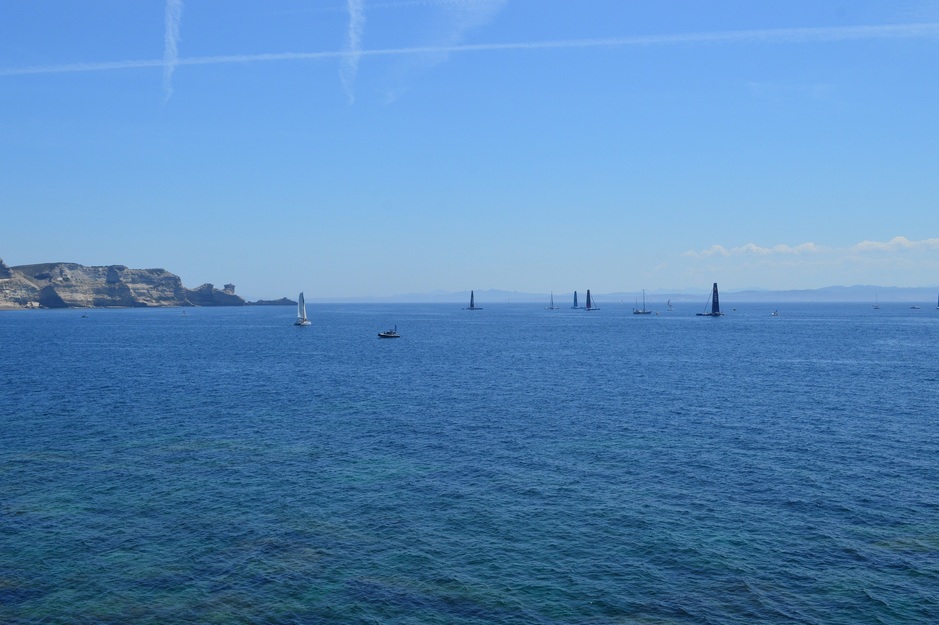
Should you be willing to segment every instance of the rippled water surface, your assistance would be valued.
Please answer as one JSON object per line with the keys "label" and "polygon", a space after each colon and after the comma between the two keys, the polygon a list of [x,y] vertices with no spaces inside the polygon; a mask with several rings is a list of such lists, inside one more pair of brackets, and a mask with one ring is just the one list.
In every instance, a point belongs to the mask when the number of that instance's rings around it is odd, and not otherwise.
{"label": "rippled water surface", "polygon": [[[939,623],[939,311],[902,306],[792,305],[777,317],[755,304],[717,319],[695,317],[692,309],[635,317],[624,304],[597,311],[546,311],[536,305],[487,305],[474,313],[452,305],[308,306],[314,325],[293,327],[293,308],[109,310],[0,312],[0,623],[445,623],[450,624]],[[402,339],[380,341],[375,334],[396,323]]]}

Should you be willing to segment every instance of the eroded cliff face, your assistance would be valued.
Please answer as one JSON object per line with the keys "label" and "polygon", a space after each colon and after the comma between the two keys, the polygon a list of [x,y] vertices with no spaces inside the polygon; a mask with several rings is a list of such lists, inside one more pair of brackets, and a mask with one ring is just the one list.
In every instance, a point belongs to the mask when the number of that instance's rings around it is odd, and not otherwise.
{"label": "eroded cliff face", "polygon": [[221,292],[208,283],[194,290],[186,289],[178,276],[163,269],[131,269],[122,265],[100,266],[85,266],[73,263],[50,263],[9,267],[0,260],[0,307],[10,308],[125,307],[194,306],[236,306],[245,304],[243,299],[233,293],[234,287]]}

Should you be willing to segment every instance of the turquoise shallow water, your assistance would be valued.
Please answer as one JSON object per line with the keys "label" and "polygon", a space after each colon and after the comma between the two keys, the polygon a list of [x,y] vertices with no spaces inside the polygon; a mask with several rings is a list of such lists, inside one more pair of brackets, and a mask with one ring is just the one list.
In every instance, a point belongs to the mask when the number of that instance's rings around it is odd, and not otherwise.
{"label": "turquoise shallow water", "polygon": [[[313,327],[293,328],[291,308],[120,310],[5,312],[0,317],[0,623],[593,623],[937,623],[939,616],[939,312],[902,306],[792,305],[773,318],[770,309],[744,305],[721,319],[696,318],[692,309],[635,317],[624,304],[592,313],[516,304],[488,305],[473,313],[448,305],[309,306]],[[375,335],[395,323],[403,338],[384,342]]]}

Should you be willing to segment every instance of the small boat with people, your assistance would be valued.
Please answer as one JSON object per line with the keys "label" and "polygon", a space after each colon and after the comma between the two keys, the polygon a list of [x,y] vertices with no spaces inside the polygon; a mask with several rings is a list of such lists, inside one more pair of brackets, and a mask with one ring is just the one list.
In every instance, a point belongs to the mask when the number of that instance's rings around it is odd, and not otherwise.
{"label": "small boat with people", "polygon": [[398,334],[396,324],[393,329],[390,329],[386,331],[378,333],[378,337],[383,339],[398,338],[401,336]]}

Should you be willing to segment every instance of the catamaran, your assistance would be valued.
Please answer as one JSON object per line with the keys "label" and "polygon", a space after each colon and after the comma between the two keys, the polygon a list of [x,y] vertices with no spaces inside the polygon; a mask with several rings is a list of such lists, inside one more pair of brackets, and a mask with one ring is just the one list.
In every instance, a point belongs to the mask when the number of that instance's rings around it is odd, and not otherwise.
{"label": "catamaran", "polygon": [[310,321],[307,317],[303,292],[300,292],[298,300],[298,304],[297,319],[293,325],[300,326],[307,326],[312,325]]}
{"label": "catamaran", "polygon": [[471,295],[469,307],[463,309],[466,310],[480,310],[483,308],[475,306],[474,297],[474,291],[471,290]]}
{"label": "catamaran", "polygon": [[642,294],[643,304],[641,309],[635,308],[633,310],[633,314],[640,314],[644,315],[651,314],[651,310],[646,309],[645,298],[645,293],[643,288]]}
{"label": "catamaran", "polygon": [[586,305],[585,309],[588,311],[592,311],[599,310],[599,307],[595,305],[595,304],[592,300],[590,291],[588,288],[586,298]]}
{"label": "catamaran", "polygon": [[[704,312],[696,313],[697,316],[705,316],[716,317],[725,315],[720,310],[718,290],[718,285],[714,282],[710,302],[710,312]],[[707,311],[707,305],[705,309]]]}
{"label": "catamaran", "polygon": [[571,308],[574,309],[578,309],[583,308],[578,305],[578,299],[577,292],[575,289],[573,297],[573,304]]}
{"label": "catamaran", "polygon": [[555,305],[553,298],[553,292],[552,290],[550,297],[550,302],[548,307],[545,308],[548,310],[556,310],[560,308],[556,306]]}

